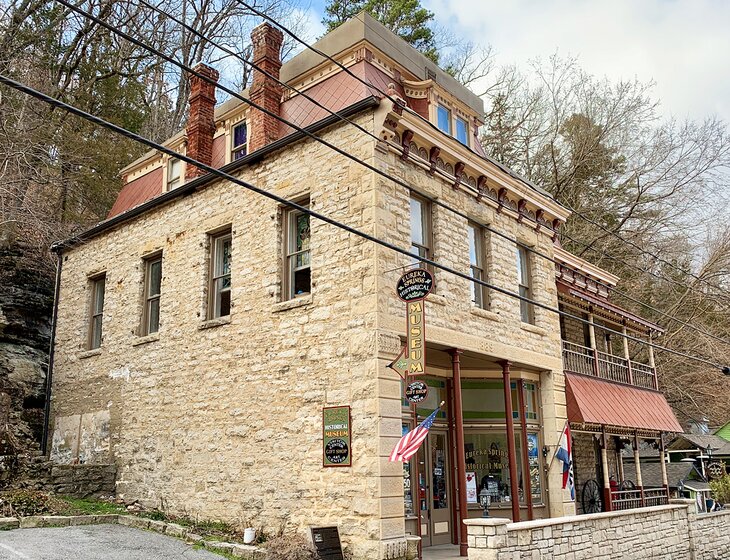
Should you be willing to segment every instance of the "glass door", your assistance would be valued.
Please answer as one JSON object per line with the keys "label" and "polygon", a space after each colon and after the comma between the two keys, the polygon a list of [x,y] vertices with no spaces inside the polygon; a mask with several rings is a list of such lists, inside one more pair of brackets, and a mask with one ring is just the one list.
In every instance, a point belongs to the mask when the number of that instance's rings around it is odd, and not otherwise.
{"label": "glass door", "polygon": [[424,540],[424,545],[433,545],[448,544],[452,542],[451,496],[451,490],[449,482],[449,471],[450,467],[448,456],[447,432],[443,430],[431,429],[427,438],[428,444],[426,452],[427,467],[426,472],[427,487],[428,523],[428,536]]}

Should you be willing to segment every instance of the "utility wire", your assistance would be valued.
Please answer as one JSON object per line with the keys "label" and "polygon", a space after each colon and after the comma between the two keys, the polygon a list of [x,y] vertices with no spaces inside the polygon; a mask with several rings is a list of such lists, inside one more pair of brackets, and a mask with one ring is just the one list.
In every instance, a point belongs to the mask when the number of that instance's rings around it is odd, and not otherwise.
{"label": "utility wire", "polygon": [[[331,115],[346,123],[351,125],[378,142],[382,141],[379,137],[352,120],[330,109],[301,90],[284,82],[278,77],[268,72],[239,54],[225,46],[211,40],[191,26],[168,12],[143,0],[138,0],[139,3],[168,18],[227,54],[234,57],[244,64],[260,72],[267,77],[282,86],[300,95]],[[487,225],[474,220],[458,210],[438,200],[427,196],[429,202],[450,211],[458,216],[474,222],[485,229],[555,264],[559,264],[555,259],[526,244]],[[598,280],[597,283],[635,303],[653,311],[680,324],[726,344],[730,344],[730,342],[718,336],[703,330],[670,314],[656,308]],[[391,99],[394,99],[371,83],[370,86]],[[291,122],[279,116],[278,121],[291,126]],[[411,186],[403,184],[411,193],[416,192]],[[400,182],[388,174],[388,178],[400,184]]]}
{"label": "utility wire", "polygon": [[[304,40],[277,20],[252,6],[243,0],[235,0],[241,5],[279,28],[308,49],[333,63],[341,69],[367,87],[374,89],[394,103],[398,103],[397,99],[377,86],[363,79],[352,72],[344,65],[331,56],[318,49]],[[505,166],[489,157],[483,158],[492,163],[512,176],[518,178],[534,191],[541,192],[534,185]],[[643,253],[672,266],[681,272],[685,272],[654,254],[643,249],[637,245],[631,244]],[[423,116],[407,107],[408,112],[434,128],[433,124]],[[685,326],[696,329],[706,335],[721,341],[726,344],[730,342],[685,323]],[[583,220],[591,221],[563,202],[557,201]],[[626,242],[631,243],[596,223],[596,226]],[[659,310],[654,310],[676,321],[681,321],[673,316]],[[688,289],[692,289],[691,287],[668,278],[658,277],[679,284]],[[517,244],[528,250],[535,252],[532,248],[516,241]],[[695,278],[706,283],[708,282],[695,275],[691,274]],[[487,229],[499,235],[501,234],[482,224]],[[436,205],[445,206],[437,201],[430,199]],[[708,285],[721,291],[721,288],[708,283]],[[623,294],[626,298],[633,299],[629,295]],[[652,308],[648,304],[642,303],[645,307]],[[645,272],[656,276],[655,274],[645,270]],[[616,289],[612,288],[616,293],[620,293]]]}
{"label": "utility wire", "polygon": [[[180,159],[219,178],[224,179],[283,205],[301,212],[354,235],[403,255],[471,282],[484,286],[497,292],[584,324],[591,324],[590,321],[500,287],[478,279],[428,258],[422,257],[391,243],[347,225],[324,214],[320,213],[247,182],[228,173],[173,150],[151,140],[66,103],[47,95],[4,75],[0,74],[0,84],[5,85],[57,108],[61,109],[167,155]],[[602,327],[604,331],[616,334],[640,344],[721,369],[722,365],[707,359],[682,352],[628,335],[612,329]]]}
{"label": "utility wire", "polygon": [[[175,60],[169,56],[109,24],[97,17],[69,3],[65,0],[55,0],[82,16],[91,20],[123,38],[179,67],[182,71],[186,71],[215,86],[235,97],[299,131],[353,161],[409,190],[409,192],[416,192],[410,185],[367,163],[346,151],[334,145],[274,113],[247,99],[238,93],[218,83],[201,73]],[[535,253],[534,249],[484,224],[479,225]],[[469,216],[434,199],[428,198],[433,204],[443,207],[468,220]],[[556,261],[549,256],[539,253],[543,257],[548,259],[555,263]],[[333,112],[323,107],[327,112]]]}

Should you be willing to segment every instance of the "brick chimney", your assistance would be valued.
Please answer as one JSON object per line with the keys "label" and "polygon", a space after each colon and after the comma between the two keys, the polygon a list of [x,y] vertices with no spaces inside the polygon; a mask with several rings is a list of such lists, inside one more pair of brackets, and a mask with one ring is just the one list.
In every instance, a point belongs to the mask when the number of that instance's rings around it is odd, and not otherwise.
{"label": "brick chimney", "polygon": [[[253,47],[253,64],[272,75],[278,79],[281,66],[280,52],[283,40],[283,33],[266,22],[253,29],[251,36]],[[278,139],[279,121],[275,118],[251,107],[249,115],[249,153],[261,148]],[[251,101],[267,109],[279,116],[282,88],[278,83],[254,69],[253,80],[249,95]]]}
{"label": "brick chimney", "polygon": [[[214,69],[200,62],[193,70],[210,79],[213,83],[208,82],[198,76],[190,75],[189,115],[186,128],[187,140],[186,155],[208,165],[212,165],[213,145],[213,139],[216,128],[214,116],[214,111],[216,102],[215,93],[215,85],[219,78],[219,73]],[[186,165],[185,180],[193,179],[207,172],[192,165]]]}

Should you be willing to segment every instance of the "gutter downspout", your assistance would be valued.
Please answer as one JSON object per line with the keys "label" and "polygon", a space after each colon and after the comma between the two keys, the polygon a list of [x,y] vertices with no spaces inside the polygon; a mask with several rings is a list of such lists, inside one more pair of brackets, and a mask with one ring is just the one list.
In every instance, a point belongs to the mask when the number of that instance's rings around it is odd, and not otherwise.
{"label": "gutter downspout", "polygon": [[55,246],[51,248],[57,255],[57,265],[52,318],[50,343],[48,363],[46,378],[43,431],[41,448],[43,456],[48,456],[48,447],[51,403],[53,369],[55,354],[55,341],[58,313],[61,280],[62,260],[62,248]]}

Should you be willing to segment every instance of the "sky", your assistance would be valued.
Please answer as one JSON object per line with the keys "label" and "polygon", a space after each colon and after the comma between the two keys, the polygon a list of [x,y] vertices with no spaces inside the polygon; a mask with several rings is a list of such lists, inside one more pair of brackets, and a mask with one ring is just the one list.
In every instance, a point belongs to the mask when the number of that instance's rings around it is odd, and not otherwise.
{"label": "sky", "polygon": [[[613,80],[638,78],[642,82],[655,81],[654,97],[661,101],[660,112],[663,116],[701,120],[706,116],[717,115],[730,124],[730,0],[422,0],[422,4],[434,13],[437,24],[447,28],[478,44],[492,45],[499,65],[514,64],[527,71],[530,59],[558,54],[577,57],[581,67],[592,74]],[[307,14],[311,24],[310,34],[315,37],[322,34],[323,0],[313,0]]]}

